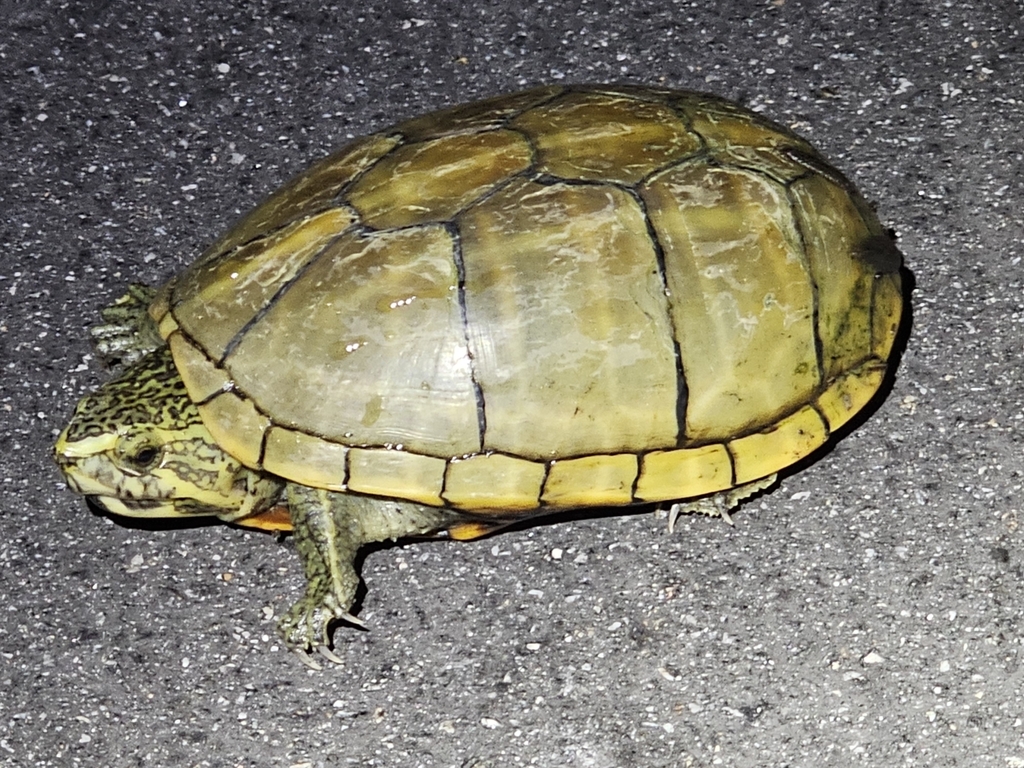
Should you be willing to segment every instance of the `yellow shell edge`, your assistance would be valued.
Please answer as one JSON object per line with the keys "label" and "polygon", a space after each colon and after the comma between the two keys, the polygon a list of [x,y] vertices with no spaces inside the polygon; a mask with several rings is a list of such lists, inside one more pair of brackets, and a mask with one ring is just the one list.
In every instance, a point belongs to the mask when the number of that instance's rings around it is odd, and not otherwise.
{"label": "yellow shell edge", "polygon": [[346,491],[346,458],[350,448],[293,430],[286,429],[275,425],[267,433],[262,464],[265,470],[282,477],[291,478],[304,484],[336,491]]}
{"label": "yellow shell edge", "polygon": [[624,505],[633,502],[632,486],[638,471],[638,458],[631,454],[599,455],[553,462],[543,489],[541,500],[547,506],[561,508],[607,505]]}
{"label": "yellow shell edge", "polygon": [[441,490],[447,463],[444,459],[395,450],[351,448],[349,452],[349,469],[348,490],[373,495],[397,497],[433,506],[442,506]]}

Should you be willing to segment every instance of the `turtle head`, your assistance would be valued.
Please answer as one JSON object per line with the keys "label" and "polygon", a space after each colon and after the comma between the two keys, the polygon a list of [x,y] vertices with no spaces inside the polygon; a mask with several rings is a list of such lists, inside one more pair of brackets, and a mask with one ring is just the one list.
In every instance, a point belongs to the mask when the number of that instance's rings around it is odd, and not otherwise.
{"label": "turtle head", "polygon": [[245,522],[244,517],[257,516],[272,505],[281,490],[278,480],[248,468],[218,447],[202,422],[197,408],[190,400],[167,347],[163,345],[134,364],[122,374],[79,402],[72,418],[55,443],[55,457],[70,487],[110,512],[133,517],[188,517],[213,515],[229,521]]}

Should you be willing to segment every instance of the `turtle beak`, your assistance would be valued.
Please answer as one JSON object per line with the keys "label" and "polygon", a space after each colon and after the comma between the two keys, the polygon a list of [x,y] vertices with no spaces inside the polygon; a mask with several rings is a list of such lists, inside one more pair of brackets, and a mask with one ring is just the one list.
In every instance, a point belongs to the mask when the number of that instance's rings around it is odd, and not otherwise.
{"label": "turtle beak", "polygon": [[[181,517],[182,513],[172,501],[151,499],[126,499],[105,495],[87,495],[87,500],[93,504],[110,513],[124,517],[141,518],[158,518]],[[199,514],[209,515],[214,513],[207,512]]]}
{"label": "turtle beak", "polygon": [[115,514],[139,517],[162,517],[175,514],[172,503],[165,499],[127,498],[119,490],[119,479],[122,475],[105,456],[113,447],[116,441],[116,435],[102,435],[74,441],[68,441],[68,429],[64,429],[54,446],[54,458],[69,487],[77,493],[84,496],[95,505]]}
{"label": "turtle beak", "polygon": [[76,457],[58,452],[56,456],[57,464],[70,488],[77,493],[89,497],[98,497],[111,495],[113,491],[112,487],[98,478],[94,472],[83,469],[83,465],[89,464],[89,457]]}
{"label": "turtle beak", "polygon": [[115,515],[139,518],[158,518],[214,515],[219,511],[199,504],[190,504],[188,500],[161,498],[133,497],[123,489],[118,488],[117,475],[101,457],[91,456],[76,457],[56,450],[56,461],[69,487],[94,505]]}

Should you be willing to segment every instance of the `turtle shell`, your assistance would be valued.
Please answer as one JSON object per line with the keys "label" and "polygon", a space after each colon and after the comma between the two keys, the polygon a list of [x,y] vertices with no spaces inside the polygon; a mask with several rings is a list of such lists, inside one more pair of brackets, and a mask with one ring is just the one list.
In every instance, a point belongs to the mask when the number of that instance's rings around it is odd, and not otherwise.
{"label": "turtle shell", "polygon": [[305,485],[467,510],[527,516],[561,508],[684,499],[721,492],[768,476],[812,453],[873,398],[883,379],[901,316],[900,256],[862,196],[803,139],[743,108],[704,94],[630,87],[545,87],[434,113],[355,141],[301,174],[255,209],[164,289],[151,310],[214,440],[245,464]]}

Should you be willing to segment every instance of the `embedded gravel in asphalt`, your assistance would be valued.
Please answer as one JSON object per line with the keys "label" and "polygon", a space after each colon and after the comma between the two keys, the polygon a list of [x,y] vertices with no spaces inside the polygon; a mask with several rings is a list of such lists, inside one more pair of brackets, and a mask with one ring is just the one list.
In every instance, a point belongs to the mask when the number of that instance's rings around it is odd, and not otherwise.
{"label": "embedded gravel in asphalt", "polygon": [[[1024,767],[1021,547],[1024,176],[1024,39],[1019,3],[722,2],[566,2],[510,11],[503,2],[225,3],[197,0],[160,5],[4,2],[10,34],[0,41],[0,425],[0,592],[0,766],[259,766],[895,766]],[[104,378],[86,329],[131,280],[157,284],[177,271],[264,194],[345,140],[430,109],[549,81],[623,81],[711,91],[762,111],[810,139],[859,186],[894,230],[916,281],[911,334],[890,395],[862,425],[830,451],[735,513],[735,528],[705,517],[683,519],[672,536],[653,514],[575,517],[464,544],[428,541],[372,549],[361,566],[367,589],[359,614],[370,631],[340,627],[334,639],[342,665],[311,672],[278,645],[272,623],[303,586],[291,541],[224,526],[139,525],[98,516],[63,486],[49,449],[75,401]]]}

